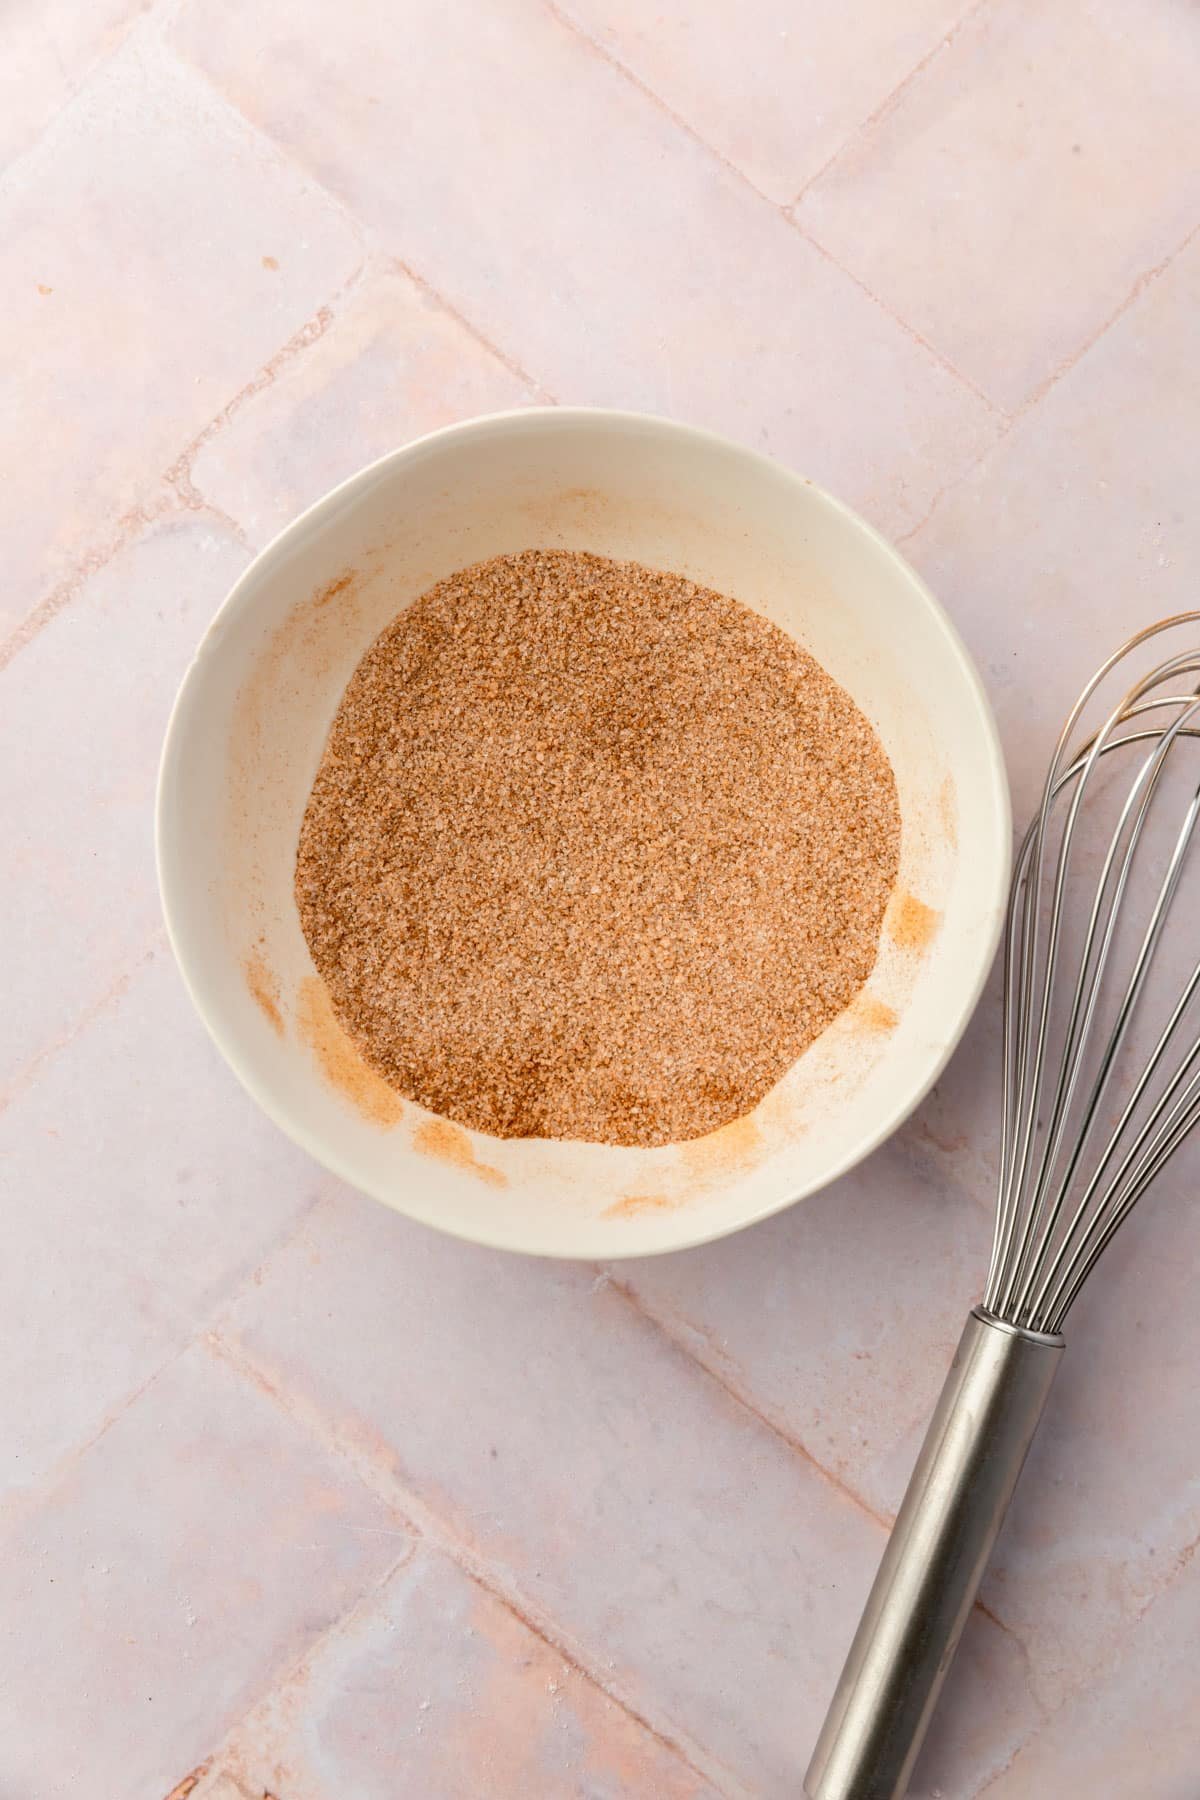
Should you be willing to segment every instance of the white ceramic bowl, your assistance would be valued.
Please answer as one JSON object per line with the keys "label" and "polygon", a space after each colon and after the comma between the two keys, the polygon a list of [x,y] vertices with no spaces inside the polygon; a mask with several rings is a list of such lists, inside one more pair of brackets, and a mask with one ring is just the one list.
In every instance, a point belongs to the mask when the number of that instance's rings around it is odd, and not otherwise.
{"label": "white ceramic bowl", "polygon": [[[597,1258],[647,1254],[716,1238],[775,1212],[842,1174],[896,1128],[936,1079],[973,1009],[993,956],[1003,915],[1011,824],[1004,768],[990,709],[972,664],[941,608],[894,550],[841,503],[767,459],[710,435],[660,419],[614,412],[549,409],[482,418],[420,440],[363,470],[305,513],[253,562],[222,606],[185,677],[168,730],[160,775],[157,828],[160,883],[170,938],[196,1007],[240,1080],[281,1128],[337,1174],[407,1215],[469,1239],[526,1252]],[[397,1099],[363,1067],[333,1021],[299,926],[291,885],[298,829],[329,725],[349,676],[372,639],[399,610],[448,573],[491,554],[555,545],[638,559],[731,594],[788,630],[846,687],[876,726],[896,771],[903,822],[901,874],[869,985],[749,1117],[692,1144],[644,1149],[533,1140],[502,1141],[464,1131]]]}

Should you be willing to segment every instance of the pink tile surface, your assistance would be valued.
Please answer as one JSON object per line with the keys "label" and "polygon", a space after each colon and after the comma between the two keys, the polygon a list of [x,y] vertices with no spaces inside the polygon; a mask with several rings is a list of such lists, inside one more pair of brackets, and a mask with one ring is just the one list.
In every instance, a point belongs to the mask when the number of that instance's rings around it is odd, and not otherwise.
{"label": "pink tile surface", "polygon": [[898,7],[885,0],[854,0],[836,7],[791,4],[788,0],[752,0],[739,6],[735,21],[721,0],[678,0],[649,9],[631,0],[561,0],[560,11],[768,196],[781,204],[790,202],[920,64],[940,47],[947,33],[970,7],[970,0],[924,0]]}
{"label": "pink tile surface", "polygon": [[653,1794],[657,1800],[708,1800],[718,1792],[500,1600],[447,1557],[421,1548],[374,1596],[327,1636],[239,1727],[218,1753],[194,1800],[218,1800],[223,1781],[242,1794],[272,1790],[295,1800],[393,1800],[399,1770],[407,1790],[431,1800],[476,1800],[480,1792],[537,1795],[540,1800],[623,1800],[631,1794]]}
{"label": "pink tile surface", "polygon": [[1170,254],[1196,223],[1200,202],[1200,114],[1194,102],[1200,75],[1200,28],[1189,8],[1163,8],[1149,14],[1133,0],[1068,0],[1049,9],[1032,0],[995,0],[978,10],[950,44],[808,190],[798,211],[803,224],[996,402],[1016,409],[1103,328],[1138,280]]}
{"label": "pink tile surface", "polygon": [[[828,1690],[881,1546],[883,1533],[869,1514],[662,1338],[616,1287],[587,1270],[465,1250],[347,1195],[318,1208],[216,1329],[234,1359],[299,1408],[322,1440],[337,1444],[378,1492],[421,1521],[432,1517],[457,1556],[488,1567],[519,1610],[545,1621],[583,1661],[605,1646],[591,1666],[615,1695],[687,1753],[721,1788],[741,1793],[786,1793],[822,1710],[807,1699]],[[981,1617],[963,1656],[954,1739],[932,1746],[930,1765],[941,1779],[960,1784],[977,1768],[1001,1767],[1031,1714],[1019,1656],[1010,1639]],[[324,1309],[332,1284],[357,1326],[351,1340]],[[477,1425],[465,1435],[444,1428],[448,1393]],[[757,1695],[752,1733],[736,1695]],[[578,1580],[578,1555],[587,1545],[588,1581]]]}
{"label": "pink tile surface", "polygon": [[[1200,241],[1183,251],[1030,414],[1021,420],[968,480],[949,490],[904,550],[947,602],[983,671],[1004,737],[1016,814],[1027,816],[1042,778],[1050,721],[1062,716],[1079,686],[1079,670],[1090,670],[1143,622],[1197,606],[1195,571],[1200,550],[1200,518],[1191,502],[1190,472],[1200,451],[1200,371],[1191,352],[1200,293]],[[1069,634],[1070,655],[1044,655],[1054,620]]]}
{"label": "pink tile surface", "polygon": [[[992,1215],[973,1195],[974,1169],[965,1147],[934,1145],[920,1124],[909,1127],[861,1170],[794,1209],[732,1240],[671,1256],[615,1266],[612,1275],[682,1346],[815,1458],[821,1468],[884,1519],[894,1514],[922,1432],[987,1261]],[[932,1267],[939,1273],[933,1291],[924,1273]]]}
{"label": "pink tile surface", "polygon": [[7,5],[0,13],[0,66],[5,70],[5,104],[0,117],[0,169],[29,146],[105,55],[113,52],[136,19],[147,9],[148,0],[92,0],[84,7],[75,0],[43,0],[38,6]]}
{"label": "pink tile surface", "polygon": [[[881,1540],[875,1525],[663,1341],[621,1295],[583,1269],[466,1250],[347,1195],[320,1208],[218,1329],[277,1389],[300,1397],[332,1433],[363,1452],[388,1495],[409,1495],[446,1522],[458,1542],[499,1570],[526,1608],[546,1612],[574,1644],[602,1644],[613,1684],[642,1713],[650,1706],[674,1741],[700,1742],[748,1787],[782,1785],[818,1719],[801,1695],[821,1690],[849,1624],[851,1602],[834,1569],[866,1575]],[[751,1730],[728,1685],[731,1667],[763,1702]],[[328,1312],[331,1282],[356,1328],[350,1336]],[[445,1429],[448,1395],[474,1425],[464,1432]],[[805,1562],[782,1590],[776,1572],[805,1544]],[[590,1575],[580,1583],[577,1562],[585,1544]]]}
{"label": "pink tile surface", "polygon": [[283,1673],[344,1609],[411,1550],[411,1540],[386,1507],[327,1459],[264,1397],[197,1346],[164,1370],[133,1407],[77,1459],[40,1510],[24,1516],[8,1534],[0,1584],[0,1635],[6,1675],[0,1693],[0,1764],[7,1793],[54,1797],[90,1792],[133,1800],[159,1800],[248,1705],[273,1673]]}
{"label": "pink tile surface", "polygon": [[1193,1544],[1175,1565],[1172,1585],[1134,1626],[1095,1683],[1060,1710],[984,1791],[991,1800],[1023,1800],[1034,1794],[1124,1794],[1144,1796],[1144,1800],[1192,1800],[1197,1784],[1195,1653],[1197,1620],[1200,1615],[1200,1574]]}
{"label": "pink tile surface", "polygon": [[[1200,270],[1196,21],[1185,7],[936,0],[825,9],[586,0],[349,5],[23,0],[0,17],[0,271],[9,300],[0,425],[5,578],[0,598],[0,813],[9,869],[0,936],[0,1191],[6,1204],[0,1327],[0,1795],[162,1800],[195,1772],[195,1800],[498,1800],[793,1796],[987,1248],[997,1131],[998,989],[993,980],[962,1049],[916,1117],[876,1158],[803,1207],[724,1244],[608,1272],[494,1256],[418,1230],[340,1188],[277,1135],[235,1085],[188,1008],[157,923],[148,819],[162,725],[190,649],[252,550],[338,479],[411,436],[472,413],[551,399],[642,405],[723,429],[821,478],[905,542],[979,660],[1025,817],[1065,703],[1116,640],[1157,614],[1196,605]],[[1200,1790],[1196,1466],[1195,1165],[1180,1160],[1113,1252],[1075,1317],[1061,1378],[911,1791],[922,1800],[1192,1800]]]}
{"label": "pink tile surface", "polygon": [[271,381],[250,393],[236,411],[201,441],[188,463],[190,483],[205,498],[238,519],[254,543],[264,543],[300,511],[365,464],[420,435],[474,414],[506,410],[529,402],[532,389],[442,303],[393,262],[381,256],[337,307],[328,309],[328,323],[319,335],[278,366]]}
{"label": "pink tile surface", "polygon": [[[0,414],[0,452],[6,471],[6,574],[2,624],[13,624],[71,584],[85,560],[109,549],[127,513],[151,502],[161,474],[192,437],[355,270],[362,254],[355,230],[326,196],[144,33],[138,33],[85,84],[0,186],[0,279],[8,296],[7,330],[26,352],[9,371],[10,394]],[[279,261],[278,271],[262,266],[267,254]]]}
{"label": "pink tile surface", "polygon": [[[840,491],[888,529],[912,524],[946,469],[961,469],[991,440],[996,424],[987,407],[787,222],[547,10],[534,4],[508,10],[486,0],[412,5],[405,33],[390,32],[369,8],[350,11],[332,38],[321,30],[324,0],[307,0],[288,16],[233,5],[184,7],[172,38],[253,121],[281,141],[489,339],[563,400],[654,409],[715,427],[780,456]],[[454,70],[452,91],[435,101],[437,71]],[[420,171],[420,179],[397,181],[397,165]],[[265,63],[279,71],[270,85],[259,78]],[[359,72],[373,72],[364,95]]]}
{"label": "pink tile surface", "polygon": [[6,1253],[0,1261],[0,1436],[0,1498],[28,1496],[80,1444],[90,1439],[197,1329],[210,1311],[315,1199],[326,1179],[309,1160],[286,1145],[231,1082],[211,1045],[199,1033],[165,944],[160,939],[120,991],[109,996],[0,1117],[0,1185],[6,1200]]}
{"label": "pink tile surface", "polygon": [[0,1051],[0,1098],[63,1033],[69,1033],[161,934],[153,860],[153,798],[157,760],[174,692],[201,634],[250,556],[223,525],[178,512],[148,528],[82,586],[74,604],[57,614],[22,652],[0,712],[0,817],[12,881],[0,902],[13,961],[5,986],[6,1020]]}

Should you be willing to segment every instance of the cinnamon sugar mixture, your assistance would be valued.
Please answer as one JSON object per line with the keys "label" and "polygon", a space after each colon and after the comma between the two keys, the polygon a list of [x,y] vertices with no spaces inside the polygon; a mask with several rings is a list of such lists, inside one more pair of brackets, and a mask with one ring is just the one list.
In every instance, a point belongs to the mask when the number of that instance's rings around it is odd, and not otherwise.
{"label": "cinnamon sugar mixture", "polygon": [[295,887],[304,932],[338,1017],[366,1060],[401,1093],[449,1119],[489,1133],[650,1145],[698,1137],[749,1111],[868,979],[898,862],[900,823],[893,772],[869,723],[846,693],[781,630],[733,600],[672,574],[584,553],[533,550],[480,563],[441,582],[390,624],[363,657],[341,701],[302,824]]}

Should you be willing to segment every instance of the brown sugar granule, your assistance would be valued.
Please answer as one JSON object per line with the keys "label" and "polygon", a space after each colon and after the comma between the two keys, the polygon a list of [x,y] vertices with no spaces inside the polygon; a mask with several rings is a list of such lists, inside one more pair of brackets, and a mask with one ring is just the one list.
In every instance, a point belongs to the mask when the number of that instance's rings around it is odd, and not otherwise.
{"label": "brown sugar granule", "polygon": [[303,930],[338,1017],[368,1063],[402,1094],[443,1116],[487,1133],[650,1145],[697,1138],[748,1112],[855,994],[870,975],[898,862],[900,823],[893,772],[868,721],[847,694],[783,631],[733,600],[669,573],[584,553],[533,550],[480,563],[443,580],[384,629],[355,670],[334,720],[301,828],[295,888]]}

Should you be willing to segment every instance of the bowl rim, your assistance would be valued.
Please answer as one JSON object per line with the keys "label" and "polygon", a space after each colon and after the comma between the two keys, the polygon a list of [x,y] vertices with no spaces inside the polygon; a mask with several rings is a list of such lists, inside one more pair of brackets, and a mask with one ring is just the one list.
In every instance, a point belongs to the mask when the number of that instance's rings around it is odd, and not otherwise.
{"label": "bowl rim", "polygon": [[[820,1192],[864,1161],[905,1123],[940,1078],[973,1016],[991,970],[1004,923],[1012,857],[1012,810],[1005,760],[993,709],[973,658],[943,605],[892,542],[844,501],[776,459],[717,432],[657,414],[617,408],[551,405],[516,408],[476,415],[423,434],[365,464],[298,513],[251,558],[208,623],[185,670],[170,709],[159,762],[154,807],[156,874],[167,937],[187,994],[207,1032],[238,1081],[270,1121],[320,1165],[348,1185],[406,1217],[468,1243],[556,1260],[623,1260],[695,1248],[749,1228]],[[995,895],[965,973],[960,995],[936,1053],[922,1064],[919,1076],[820,1180],[766,1200],[737,1219],[711,1221],[698,1229],[683,1229],[668,1242],[565,1251],[530,1242],[517,1231],[490,1228],[483,1218],[477,1231],[440,1220],[435,1209],[412,1206],[360,1177],[318,1131],[273,1102],[235,1039],[224,1030],[208,1000],[205,984],[186,954],[173,904],[173,877],[168,850],[171,774],[182,752],[185,700],[208,650],[230,616],[245,607],[264,571],[294,548],[297,540],[317,529],[350,495],[409,462],[416,462],[455,440],[547,428],[599,427],[698,444],[734,456],[805,492],[805,497],[834,512],[874,546],[913,587],[945,641],[976,711],[987,762],[987,801],[992,824]],[[670,1215],[684,1224],[686,1208]]]}

